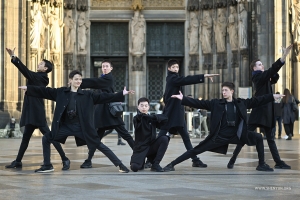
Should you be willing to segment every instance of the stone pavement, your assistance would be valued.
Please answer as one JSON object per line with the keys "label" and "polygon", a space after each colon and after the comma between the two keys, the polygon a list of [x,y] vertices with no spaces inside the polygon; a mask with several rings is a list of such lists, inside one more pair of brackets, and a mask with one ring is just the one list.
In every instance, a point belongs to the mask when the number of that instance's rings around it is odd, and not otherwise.
{"label": "stone pavement", "polygon": [[[300,138],[298,134],[290,141],[275,139],[282,159],[292,166],[292,170],[283,170],[277,169],[273,172],[260,172],[255,170],[258,162],[255,147],[244,147],[238,159],[234,169],[227,169],[226,165],[236,145],[230,145],[227,155],[205,152],[200,156],[202,161],[208,164],[208,168],[193,168],[190,160],[183,162],[175,167],[176,171],[163,173],[152,172],[148,169],[136,173],[132,172],[125,174],[119,173],[117,169],[101,152],[97,151],[93,160],[93,169],[80,169],[81,164],[87,156],[87,147],[76,147],[73,137],[69,137],[63,148],[71,161],[71,168],[67,171],[62,171],[60,158],[56,150],[52,148],[52,161],[55,169],[53,173],[41,174],[34,173],[34,169],[38,168],[42,163],[42,152],[41,137],[31,139],[29,147],[24,156],[22,169],[5,169],[5,165],[15,159],[21,139],[0,139],[0,199],[108,199],[157,199],[161,200],[190,199],[284,199],[299,199],[300,191]],[[104,138],[103,142],[114,151],[128,168],[131,152],[129,146],[117,146],[117,137],[114,133]],[[175,136],[171,141],[165,157],[161,163],[163,167],[185,151],[183,143],[179,136]],[[270,166],[275,166],[265,140],[264,140],[266,161]],[[202,139],[196,138],[192,140],[193,146],[197,145]]]}

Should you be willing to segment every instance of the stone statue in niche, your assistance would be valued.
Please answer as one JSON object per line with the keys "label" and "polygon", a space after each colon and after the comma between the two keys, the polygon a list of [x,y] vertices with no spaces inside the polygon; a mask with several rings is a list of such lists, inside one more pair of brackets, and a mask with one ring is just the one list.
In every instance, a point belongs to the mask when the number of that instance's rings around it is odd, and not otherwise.
{"label": "stone statue in niche", "polygon": [[192,11],[199,10],[199,0],[188,0],[187,9],[188,11]]}
{"label": "stone statue in niche", "polygon": [[225,10],[224,8],[218,8],[217,11],[217,19],[214,19],[214,24],[215,40],[217,48],[217,52],[224,52],[226,49],[226,44],[225,46],[226,39],[225,41],[226,33],[227,21],[226,17]]}
{"label": "stone statue in niche", "polygon": [[190,55],[198,54],[198,48],[199,44],[198,40],[199,24],[198,18],[196,13],[195,12],[191,12],[190,15],[190,25],[188,33],[189,42],[190,46]]}
{"label": "stone statue in niche", "polygon": [[90,22],[86,20],[86,14],[85,12],[81,12],[79,15],[78,20],[78,26],[77,30],[78,34],[78,49],[79,53],[86,53],[87,35],[90,26]]}
{"label": "stone statue in niche", "polygon": [[248,17],[247,15],[247,11],[246,11],[243,3],[239,4],[239,16],[238,14],[239,22],[239,43],[240,49],[244,49],[248,47],[247,36],[247,26],[248,20],[247,22]]}
{"label": "stone statue in niche", "polygon": [[43,36],[48,25],[46,18],[43,13],[42,10],[41,4],[38,2],[37,3],[33,3],[33,8],[31,11],[31,18],[30,29],[31,27],[30,34],[30,47],[32,48],[39,49],[39,48],[44,46],[44,41],[42,36]]}
{"label": "stone statue in niche", "polygon": [[236,7],[232,6],[230,6],[230,14],[228,18],[228,26],[229,40],[230,45],[232,50],[237,50],[238,48],[238,40],[239,42],[238,33],[238,23],[237,12]]}
{"label": "stone statue in niche", "polygon": [[50,33],[50,50],[53,52],[60,52],[61,50],[61,38],[62,28],[64,25],[62,21],[59,17],[59,8],[53,7],[52,6],[52,11],[51,9],[49,17]]}
{"label": "stone statue in niche", "polygon": [[211,42],[213,21],[211,15],[210,17],[210,13],[208,10],[204,10],[203,13],[203,19],[199,22],[201,22],[201,31],[199,31],[200,33],[200,38],[202,50],[204,54],[211,53]]}
{"label": "stone statue in niche", "polygon": [[298,0],[293,0],[293,2],[290,8],[290,13],[292,16],[292,23],[291,28],[292,26],[293,41],[295,42],[300,41],[300,1]]}
{"label": "stone statue in niche", "polygon": [[145,20],[142,14],[141,16],[139,11],[135,11],[134,17],[132,18],[131,27],[131,31],[132,45],[131,52],[133,55],[140,54],[144,54],[145,52],[145,32],[146,34],[145,27]]}
{"label": "stone statue in niche", "polygon": [[72,52],[74,51],[75,35],[75,23],[72,17],[72,10],[66,10],[65,14],[64,23],[65,24],[64,29],[64,52]]}

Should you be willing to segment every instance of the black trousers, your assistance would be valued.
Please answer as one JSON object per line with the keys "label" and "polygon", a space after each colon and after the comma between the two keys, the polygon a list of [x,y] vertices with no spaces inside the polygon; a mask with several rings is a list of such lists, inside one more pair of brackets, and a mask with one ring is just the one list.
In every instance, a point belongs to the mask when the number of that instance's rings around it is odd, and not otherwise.
{"label": "black trousers", "polygon": [[[174,127],[169,130],[160,130],[159,134],[157,135],[160,136],[164,136],[166,135],[168,131],[172,134],[176,132],[178,132],[180,134],[186,149],[189,150],[193,149],[193,147],[191,143],[189,135],[187,131],[186,123],[185,122],[183,127]],[[191,159],[192,157],[193,162],[195,162],[199,160],[200,159],[196,156],[192,156]]]}
{"label": "black trousers", "polygon": [[289,123],[291,124],[284,124],[284,128],[287,136],[288,135],[289,137],[289,135],[294,136],[293,131],[294,127],[294,123]]}
{"label": "black trousers", "polygon": [[120,136],[125,140],[126,140],[130,147],[133,148],[134,144],[134,141],[131,135],[129,134],[124,125],[118,125],[116,126],[112,126],[108,128],[98,128],[97,132],[100,138],[100,140],[105,136],[105,132],[106,130],[115,129]]}
{"label": "black trousers", "polygon": [[[152,143],[146,156],[149,161],[153,164],[160,164],[160,163],[163,158],[168,147],[169,139],[167,136],[162,136],[158,138]],[[144,165],[144,163],[131,163],[131,170],[135,172],[142,169]]]}
{"label": "black trousers", "polygon": [[[239,144],[244,145],[244,143],[238,139],[237,135],[236,137],[233,138],[233,139],[225,141],[218,140],[214,141],[211,139],[210,139],[207,141],[205,141],[196,146],[192,149],[187,151],[183,154],[170,163],[174,166],[192,157],[202,153],[206,151],[212,150],[212,149],[220,147],[227,144]],[[260,164],[264,164],[264,152],[263,139],[261,135],[257,133],[253,132],[248,132],[248,134],[255,134],[252,136],[256,138],[256,148],[258,153],[259,163]]]}
{"label": "black trousers", "polygon": [[[35,129],[38,128],[41,132],[43,135],[51,133],[50,132],[50,130],[48,126],[38,127],[30,124],[26,124],[28,125],[25,125],[25,128],[20,146],[16,160],[17,162],[21,162],[22,159],[28,147],[30,139]],[[60,143],[55,141],[54,140],[53,145],[60,155],[63,161],[64,160],[66,159],[65,154],[62,148]]]}
{"label": "black trousers", "polygon": [[[282,162],[280,158],[278,150],[276,144],[274,140],[275,136],[275,132],[271,130],[273,130],[273,128],[257,125],[248,125],[248,129],[249,131],[253,131],[258,127],[264,128],[266,136],[268,145],[274,161],[277,163],[281,163]],[[232,156],[231,161],[232,162],[234,163],[244,144],[238,144],[235,149]]]}
{"label": "black trousers", "polygon": [[[65,138],[69,136],[75,136],[83,140],[85,140],[85,138],[81,129],[81,128],[80,124],[76,123],[78,124],[63,124],[60,128],[55,139],[59,140],[60,139]],[[121,163],[121,162],[115,154],[106,146],[102,143],[101,143],[99,139],[99,144],[97,148],[100,151],[106,156],[110,159],[110,160],[115,166],[119,166]],[[46,165],[50,165],[51,164],[50,157],[51,152],[50,145],[51,141],[44,135],[42,139],[43,145],[44,164]]]}

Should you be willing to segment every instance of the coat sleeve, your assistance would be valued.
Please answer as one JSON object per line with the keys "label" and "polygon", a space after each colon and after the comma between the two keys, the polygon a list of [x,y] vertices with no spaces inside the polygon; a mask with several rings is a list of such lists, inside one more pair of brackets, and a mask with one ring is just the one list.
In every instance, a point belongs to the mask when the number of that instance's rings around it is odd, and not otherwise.
{"label": "coat sleeve", "polygon": [[168,117],[166,115],[162,114],[158,114],[154,115],[156,116],[156,127],[159,128],[162,126],[167,123],[168,119]]}
{"label": "coat sleeve", "polygon": [[91,94],[93,99],[94,104],[101,104],[113,102],[124,102],[125,99],[122,91],[117,93],[97,93],[90,91]]}
{"label": "coat sleeve", "polygon": [[80,86],[83,89],[89,88],[94,89],[103,89],[109,87],[111,83],[111,79],[109,77],[105,76],[104,77],[96,78],[86,78],[82,79],[82,82]]}
{"label": "coat sleeve", "polygon": [[187,97],[183,97],[181,104],[186,106],[190,106],[191,107],[200,109],[211,110],[212,105],[212,101],[204,100],[200,100]]}
{"label": "coat sleeve", "polygon": [[199,74],[201,75],[185,76],[187,77],[177,76],[171,76],[169,81],[172,85],[177,86],[182,86],[195,84],[200,83],[204,83],[204,74]]}
{"label": "coat sleeve", "polygon": [[39,98],[50,99],[48,100],[56,101],[57,93],[58,89],[54,88],[37,86],[33,86],[29,85],[28,87],[27,85],[27,89],[26,93],[27,95]]}
{"label": "coat sleeve", "polygon": [[276,84],[280,77],[278,73],[276,73],[275,76],[274,74],[272,78],[271,76],[271,84]]}
{"label": "coat sleeve", "polygon": [[19,70],[24,76],[26,79],[33,80],[37,79],[37,73],[29,70],[17,57],[15,59],[11,59],[11,61]]}
{"label": "coat sleeve", "polygon": [[272,64],[272,67],[267,70],[266,70],[261,74],[257,76],[259,77],[255,79],[256,84],[262,84],[267,81],[271,81],[272,84],[272,77],[277,74],[277,73],[281,68],[281,67],[285,64],[281,62],[279,58],[275,63]]}
{"label": "coat sleeve", "polygon": [[253,97],[249,99],[244,99],[244,103],[247,109],[254,108],[268,103],[274,101],[274,99],[273,94],[268,94],[266,95],[265,95],[257,97]]}

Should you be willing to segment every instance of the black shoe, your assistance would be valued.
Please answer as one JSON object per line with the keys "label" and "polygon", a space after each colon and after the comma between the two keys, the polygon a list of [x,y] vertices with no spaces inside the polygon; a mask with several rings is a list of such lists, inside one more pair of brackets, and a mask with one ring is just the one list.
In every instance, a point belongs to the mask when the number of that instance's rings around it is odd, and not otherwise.
{"label": "black shoe", "polygon": [[62,170],[68,170],[70,167],[70,160],[68,159],[62,162],[63,166]]}
{"label": "black shoe", "polygon": [[164,172],[164,169],[158,164],[153,164],[151,167],[151,171],[158,172]]}
{"label": "black shoe", "polygon": [[290,134],[286,140],[292,140],[292,136]]}
{"label": "black shoe", "polygon": [[194,161],[192,165],[192,167],[196,167],[205,168],[207,167],[207,164],[205,164],[200,160],[196,160],[198,161]]}
{"label": "black shoe", "polygon": [[147,159],[144,165],[144,169],[151,168],[152,165],[150,161],[148,160]]}
{"label": "black shoe", "polygon": [[234,163],[229,162],[227,165],[228,170],[229,169],[233,169],[234,165]]}
{"label": "black shoe", "polygon": [[284,161],[281,162],[276,164],[274,167],[278,169],[291,169],[291,166],[287,165]]}
{"label": "black shoe", "polygon": [[79,167],[82,168],[92,168],[92,162],[87,160],[83,161],[85,162]]}
{"label": "black shoe", "polygon": [[118,140],[117,146],[118,145],[127,145],[121,141],[123,140]]}
{"label": "black shoe", "polygon": [[281,136],[279,134],[278,139],[281,139]]}
{"label": "black shoe", "polygon": [[12,161],[13,162],[9,165],[6,165],[5,168],[22,168],[22,162],[18,162],[16,160]]}
{"label": "black shoe", "polygon": [[259,171],[274,171],[274,169],[272,168],[270,168],[270,166],[266,164],[261,164],[257,166],[256,170]]}
{"label": "black shoe", "polygon": [[53,172],[54,170],[53,166],[51,165],[42,165],[40,169],[36,169],[35,172],[38,173],[44,173]]}
{"label": "black shoe", "polygon": [[172,171],[175,171],[175,168],[174,167],[171,163],[169,164],[162,169],[166,172]]}
{"label": "black shoe", "polygon": [[119,166],[119,172],[124,173],[128,173],[129,171],[129,170],[126,166],[121,163]]}

